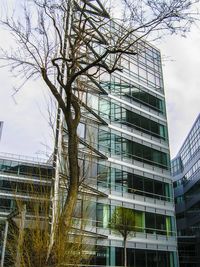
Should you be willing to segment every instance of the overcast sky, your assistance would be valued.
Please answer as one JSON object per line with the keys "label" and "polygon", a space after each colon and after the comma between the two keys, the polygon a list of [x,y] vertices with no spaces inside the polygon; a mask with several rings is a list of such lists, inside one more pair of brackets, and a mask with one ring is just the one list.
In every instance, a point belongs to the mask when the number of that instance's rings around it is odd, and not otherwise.
{"label": "overcast sky", "polygon": [[165,41],[160,44],[159,47],[163,56],[163,71],[165,87],[166,100],[168,120],[169,136],[170,140],[171,156],[174,157],[177,153],[185,139],[189,131],[200,111],[200,29],[193,27],[191,31],[187,36],[187,38],[182,38],[177,36],[173,36],[165,38]]}
{"label": "overcast sky", "polygon": [[[165,88],[167,111],[170,141],[171,155],[173,158],[178,151],[197,116],[200,110],[200,51],[200,29],[193,27],[187,38],[183,38],[176,36],[168,36],[157,44],[163,56],[163,68]],[[4,121],[2,136],[0,144],[0,151],[32,156],[42,156],[42,153],[51,152],[47,147],[52,146],[52,130],[48,127],[47,101],[48,95],[46,92],[44,84],[34,81],[28,83],[13,99],[12,94],[17,80],[5,69],[0,69],[0,121]],[[8,42],[7,35],[0,30],[0,46],[6,46]]]}

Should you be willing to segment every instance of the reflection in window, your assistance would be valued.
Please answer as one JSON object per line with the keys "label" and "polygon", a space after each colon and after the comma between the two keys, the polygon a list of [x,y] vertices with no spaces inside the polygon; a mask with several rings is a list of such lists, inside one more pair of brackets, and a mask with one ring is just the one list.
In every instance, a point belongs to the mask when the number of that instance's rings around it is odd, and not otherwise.
{"label": "reflection in window", "polygon": [[107,252],[109,248],[108,247],[100,246],[96,246],[94,253],[96,255],[90,258],[90,265],[93,266],[99,265],[100,266],[108,266],[106,265],[107,263],[107,258],[108,254]]}
{"label": "reflection in window", "polygon": [[135,250],[135,267],[144,267],[146,264],[146,260],[145,253],[147,253],[143,250]]}
{"label": "reflection in window", "polygon": [[77,133],[80,138],[85,138],[85,124],[83,123],[79,123],[77,130]]}
{"label": "reflection in window", "polygon": [[8,173],[12,173],[20,175],[25,175],[37,177],[50,178],[52,177],[53,169],[49,167],[39,166],[38,165],[36,166],[29,164],[24,163],[10,160],[4,160],[0,159],[0,171]]}
{"label": "reflection in window", "polygon": [[[149,107],[150,108],[154,110],[163,114],[165,114],[165,105],[164,100],[161,99],[147,92],[142,88],[144,87],[134,84],[129,84],[125,81],[119,80],[115,77],[116,82],[102,82],[101,85],[110,92],[116,94],[127,97],[130,99],[131,98],[135,101]],[[159,79],[157,76],[156,82],[158,85],[159,81]]]}
{"label": "reflection in window", "polygon": [[[127,266],[134,267],[176,267],[177,265],[177,257],[176,252],[157,251],[151,250],[144,250],[131,248],[127,248]],[[115,266],[123,266],[123,257],[124,253],[123,252],[123,248],[118,247],[114,248],[115,247],[110,247],[110,254],[109,258],[113,258],[115,255]],[[113,263],[112,266],[114,266]]]}
{"label": "reflection in window", "polygon": [[142,162],[145,163],[156,166],[161,168],[168,169],[170,168],[170,163],[169,154],[163,152],[146,146],[129,140],[118,135],[112,134],[103,130],[99,130],[99,140],[98,145],[99,143],[99,149],[105,152],[106,153],[111,152],[111,155],[120,155],[122,159],[129,158],[131,158]]}
{"label": "reflection in window", "polygon": [[50,185],[44,185],[43,183],[39,184],[40,183],[36,184],[31,182],[25,182],[27,183],[16,181],[14,181],[0,180],[0,189],[3,191],[8,191],[11,193],[19,193],[17,192],[26,193],[28,197],[29,194],[49,194],[51,189]]}
{"label": "reflection in window", "polygon": [[157,199],[168,201],[172,201],[172,185],[170,184],[159,181],[153,179],[130,173],[114,168],[112,168],[106,167],[100,164],[98,164],[98,185],[102,187],[106,187],[119,192],[126,192],[140,195]]}
{"label": "reflection in window", "polygon": [[[169,216],[158,214],[147,212],[140,211],[136,210],[131,210],[127,208],[123,208],[126,210],[126,209],[131,211],[133,215],[134,219],[133,231],[136,232],[140,232],[160,235],[171,236],[175,234],[175,227],[173,222],[174,218]],[[115,212],[118,207],[107,205],[108,204],[97,203],[97,225],[98,227],[109,228],[109,224],[112,218],[112,220],[114,220],[113,216],[115,216]]]}
{"label": "reflection in window", "polygon": [[100,101],[101,106],[107,106],[107,108],[100,112],[100,115],[115,122],[120,122],[118,123],[124,124],[132,128],[134,128],[143,132],[151,135],[155,137],[164,139],[165,141],[167,138],[167,130],[166,126],[159,124],[159,123],[142,116],[138,114],[121,107],[120,106],[113,103],[110,104],[107,100],[104,100]]}

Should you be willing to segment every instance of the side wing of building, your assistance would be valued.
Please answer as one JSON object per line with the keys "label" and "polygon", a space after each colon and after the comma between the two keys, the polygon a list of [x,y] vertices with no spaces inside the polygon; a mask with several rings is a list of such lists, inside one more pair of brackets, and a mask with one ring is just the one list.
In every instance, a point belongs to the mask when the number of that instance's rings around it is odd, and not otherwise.
{"label": "side wing of building", "polygon": [[180,262],[181,267],[189,266],[195,267],[200,266],[200,257],[199,253],[200,249],[200,214],[199,210],[200,204],[200,195],[199,193],[200,187],[200,122],[200,114],[195,121],[180,150],[177,155],[172,161],[172,171],[174,182],[174,188],[175,202],[177,223],[178,239],[178,246]]}

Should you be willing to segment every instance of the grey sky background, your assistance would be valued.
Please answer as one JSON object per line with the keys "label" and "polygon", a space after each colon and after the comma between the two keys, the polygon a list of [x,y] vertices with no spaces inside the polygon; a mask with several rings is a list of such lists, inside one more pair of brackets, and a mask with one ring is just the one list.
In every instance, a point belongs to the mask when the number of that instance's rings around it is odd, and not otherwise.
{"label": "grey sky background", "polygon": [[[156,45],[161,51],[163,58],[163,71],[165,87],[166,101],[170,141],[171,155],[173,158],[178,151],[197,116],[200,110],[200,33],[200,29],[194,26],[185,39],[178,36],[168,36],[160,41]],[[49,97],[44,83],[37,81],[28,82],[24,88],[13,98],[12,95],[14,92],[13,87],[19,86],[19,77],[14,78],[10,72],[6,69],[0,69],[0,121],[4,121],[2,136],[0,144],[0,152],[6,152],[31,156],[37,156],[42,157],[46,154],[51,153],[48,147],[52,147],[53,139],[52,134],[52,130],[48,125],[47,100]],[[10,41],[6,33],[0,29],[0,46],[7,47]]]}
{"label": "grey sky background", "polygon": [[182,38],[179,36],[174,36],[166,37],[163,42],[158,45],[163,56],[163,71],[165,88],[169,133],[171,154],[172,158],[176,155],[200,111],[200,29],[194,26],[191,31],[187,36],[187,38]]}

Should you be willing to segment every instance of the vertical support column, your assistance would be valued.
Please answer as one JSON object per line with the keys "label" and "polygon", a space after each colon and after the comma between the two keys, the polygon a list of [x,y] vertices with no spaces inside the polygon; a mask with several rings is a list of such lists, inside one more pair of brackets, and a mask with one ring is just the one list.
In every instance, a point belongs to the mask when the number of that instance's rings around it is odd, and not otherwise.
{"label": "vertical support column", "polygon": [[110,266],[116,266],[116,260],[115,262],[116,255],[115,257],[116,250],[115,252],[115,247],[110,247]]}
{"label": "vertical support column", "polygon": [[3,267],[4,265],[5,253],[7,240],[8,230],[8,221],[6,221],[5,226],[4,237],[2,249],[1,262],[1,263],[0,267]]}
{"label": "vertical support column", "polygon": [[175,266],[173,267],[179,267],[179,260],[178,253],[176,252],[169,252],[170,254],[170,267],[173,266],[171,267]]}
{"label": "vertical support column", "polygon": [[106,266],[110,266],[110,247],[108,247],[110,246],[106,247],[106,252],[105,250],[106,254],[106,256],[105,254],[106,258]]}

